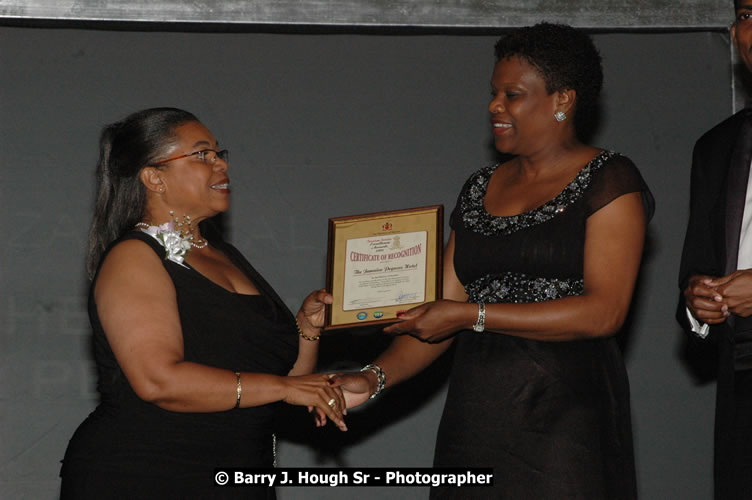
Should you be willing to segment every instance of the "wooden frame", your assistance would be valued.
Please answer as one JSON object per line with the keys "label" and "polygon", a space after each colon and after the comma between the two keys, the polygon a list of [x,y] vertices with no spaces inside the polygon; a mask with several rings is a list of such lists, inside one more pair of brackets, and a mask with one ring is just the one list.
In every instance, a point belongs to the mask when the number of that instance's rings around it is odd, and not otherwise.
{"label": "wooden frame", "polygon": [[327,289],[334,297],[333,305],[327,306],[325,329],[349,328],[359,326],[395,322],[398,312],[441,298],[442,288],[443,218],[443,205],[423,207],[334,218],[329,218],[327,269]]}

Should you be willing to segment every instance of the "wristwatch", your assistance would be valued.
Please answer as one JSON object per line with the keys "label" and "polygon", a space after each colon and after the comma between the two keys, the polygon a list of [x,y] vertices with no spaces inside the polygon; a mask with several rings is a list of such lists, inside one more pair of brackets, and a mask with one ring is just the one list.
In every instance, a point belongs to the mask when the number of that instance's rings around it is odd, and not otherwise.
{"label": "wristwatch", "polygon": [[481,302],[478,303],[479,308],[478,313],[478,317],[476,322],[473,326],[473,331],[480,333],[485,330],[485,304]]}

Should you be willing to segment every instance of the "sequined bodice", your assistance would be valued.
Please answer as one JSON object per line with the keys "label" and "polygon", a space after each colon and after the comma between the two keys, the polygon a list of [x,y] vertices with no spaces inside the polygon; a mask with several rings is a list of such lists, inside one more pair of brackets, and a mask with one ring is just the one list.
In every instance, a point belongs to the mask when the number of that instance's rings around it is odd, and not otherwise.
{"label": "sequined bodice", "polygon": [[479,170],[470,180],[466,195],[460,199],[460,209],[464,223],[469,228],[484,235],[501,234],[510,234],[514,232],[549,220],[580,199],[589,185],[593,173],[617,153],[610,151],[602,151],[593,158],[557,196],[535,209],[514,216],[493,216],[486,211],[484,202],[490,178],[500,164],[496,164]]}
{"label": "sequined bodice", "polygon": [[630,160],[612,151],[600,151],[559,194],[536,209],[513,216],[493,216],[486,211],[484,202],[489,181],[498,165],[482,168],[469,177],[459,196],[456,207],[451,216],[450,224],[455,231],[455,270],[471,302],[539,302],[582,293],[584,287],[583,274],[586,221],[591,214],[621,194],[643,190],[644,182]]}

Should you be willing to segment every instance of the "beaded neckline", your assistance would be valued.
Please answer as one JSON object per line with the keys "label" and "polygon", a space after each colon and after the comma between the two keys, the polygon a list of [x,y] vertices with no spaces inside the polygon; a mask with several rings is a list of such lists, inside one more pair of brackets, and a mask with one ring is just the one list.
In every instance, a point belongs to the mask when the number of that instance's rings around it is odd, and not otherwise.
{"label": "beaded neckline", "polygon": [[499,167],[499,163],[480,169],[469,180],[460,202],[460,211],[465,227],[473,231],[487,236],[496,235],[508,235],[522,229],[530,227],[547,221],[565,211],[567,207],[578,201],[591,182],[591,175],[610,159],[619,154],[613,151],[603,150],[584,166],[570,183],[558,194],[553,198],[537,208],[520,214],[509,216],[495,216],[486,211],[484,201],[489,181],[494,171]]}

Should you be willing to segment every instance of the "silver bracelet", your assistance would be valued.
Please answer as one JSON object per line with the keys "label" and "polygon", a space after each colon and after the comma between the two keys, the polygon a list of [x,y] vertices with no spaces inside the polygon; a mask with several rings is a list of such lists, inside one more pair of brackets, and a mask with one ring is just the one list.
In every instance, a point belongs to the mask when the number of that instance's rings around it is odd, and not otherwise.
{"label": "silver bracelet", "polygon": [[374,364],[368,364],[359,371],[371,371],[376,374],[378,383],[377,389],[374,393],[370,395],[369,399],[372,399],[379,395],[385,387],[386,379],[384,371],[378,366]]}
{"label": "silver bracelet", "polygon": [[479,308],[478,313],[478,317],[476,322],[473,326],[473,330],[476,332],[481,333],[485,330],[485,305],[482,301],[478,303]]}

